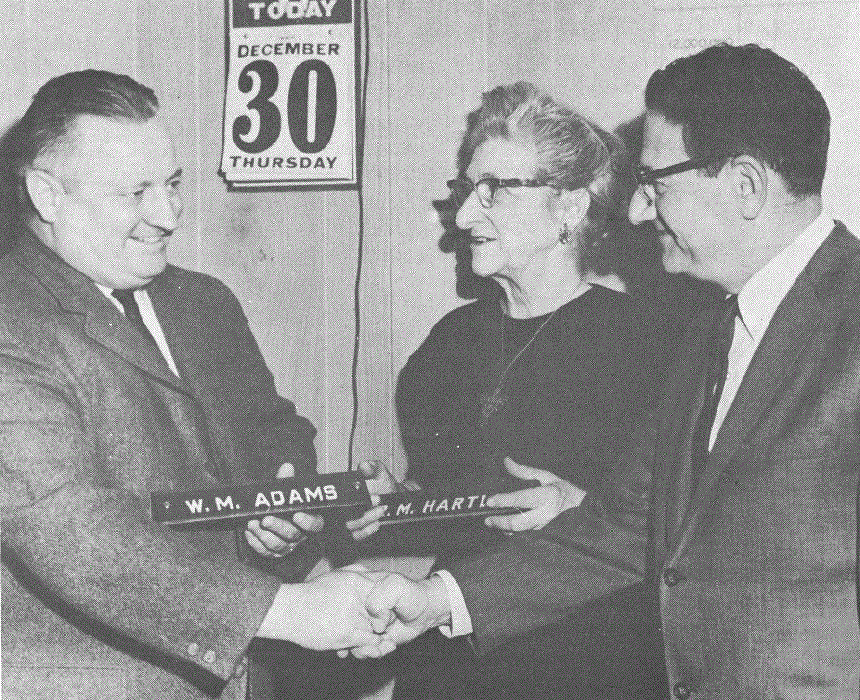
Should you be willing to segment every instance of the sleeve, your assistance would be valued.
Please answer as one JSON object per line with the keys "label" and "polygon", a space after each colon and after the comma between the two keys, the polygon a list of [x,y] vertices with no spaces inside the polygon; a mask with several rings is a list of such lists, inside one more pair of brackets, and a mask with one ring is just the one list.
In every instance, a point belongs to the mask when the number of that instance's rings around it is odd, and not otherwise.
{"label": "sleeve", "polygon": [[[95,446],[99,438],[87,421],[87,412],[64,372],[6,342],[0,345],[0,467],[2,471],[2,522],[3,556],[33,595],[84,631],[108,643],[171,670],[194,670],[216,685],[228,681],[280,587],[280,580],[237,562],[231,531],[176,532],[150,521],[145,485],[129,477],[127,485],[121,476],[140,463],[108,464],[114,457]],[[159,469],[180,473],[185,464],[159,465]],[[106,433],[119,427],[101,426]]]}
{"label": "sleeve", "polygon": [[449,601],[451,618],[450,625],[444,625],[439,628],[442,634],[450,638],[470,634],[472,630],[471,620],[462,592],[453,576],[447,571],[443,569],[435,572],[443,581]]}
{"label": "sleeve", "polygon": [[398,377],[395,399],[399,430],[407,460],[408,476],[424,488],[456,479],[474,477],[482,460],[479,426],[475,413],[477,387],[474,367],[482,362],[475,338],[478,328],[474,320],[483,307],[472,304],[456,309],[437,322],[421,345],[410,356]]}
{"label": "sleeve", "polygon": [[647,484],[639,483],[627,489],[634,495],[617,493],[614,504],[588,493],[579,507],[567,511],[540,531],[512,535],[491,548],[467,559],[437,562],[438,566],[449,570],[459,585],[471,620],[475,647],[479,654],[484,654],[511,637],[560,620],[573,613],[575,608],[626,586],[644,580],[646,571],[647,533]]}
{"label": "sleeve", "polygon": [[442,353],[439,347],[442,338],[434,327],[420,346],[410,356],[399,374],[396,388],[395,403],[401,439],[407,459],[408,470],[407,476],[423,487],[436,480],[436,470],[434,465],[438,459],[438,450],[433,449],[437,436],[443,429],[444,407],[439,405],[437,383],[441,371],[431,371],[432,366],[439,367],[437,360]]}

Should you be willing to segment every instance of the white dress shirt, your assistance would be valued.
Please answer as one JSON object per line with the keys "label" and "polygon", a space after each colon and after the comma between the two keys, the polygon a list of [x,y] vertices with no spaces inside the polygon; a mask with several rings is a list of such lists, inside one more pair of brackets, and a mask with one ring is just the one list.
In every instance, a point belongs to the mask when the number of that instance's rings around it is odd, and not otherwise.
{"label": "white dress shirt", "polygon": [[713,444],[754,354],[777,308],[815,252],[833,229],[835,220],[822,212],[795,240],[747,281],[738,294],[739,314],[735,321],[735,332],[729,352],[726,380],[717,408],[710,436],[709,448]]}
{"label": "white dress shirt", "polygon": [[[180,376],[173,359],[162,328],[153,308],[150,297],[145,289],[138,288],[133,291],[133,295],[139,306],[142,318],[144,323],[154,338],[161,352],[173,373]],[[124,310],[121,304],[112,294],[112,289],[96,284],[101,292],[124,314]]]}
{"label": "white dress shirt", "polygon": [[[739,315],[735,321],[735,332],[729,354],[726,381],[717,408],[709,445],[712,446],[752,358],[777,308],[813,255],[834,227],[833,219],[822,212],[795,240],[748,280],[738,295]],[[451,610],[451,625],[440,627],[441,631],[449,637],[472,633],[472,622],[459,586],[450,572],[442,570],[437,572],[444,582],[448,593]]]}

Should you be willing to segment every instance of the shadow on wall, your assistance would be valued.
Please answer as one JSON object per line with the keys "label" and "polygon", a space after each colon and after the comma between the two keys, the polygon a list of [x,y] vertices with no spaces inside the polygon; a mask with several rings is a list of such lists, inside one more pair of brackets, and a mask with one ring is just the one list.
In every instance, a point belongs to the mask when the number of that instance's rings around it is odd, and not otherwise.
{"label": "shadow on wall", "polygon": [[11,133],[13,124],[0,137],[0,257],[7,252],[17,236],[22,218],[22,209],[17,192],[17,187],[12,169],[13,156],[15,151]]}

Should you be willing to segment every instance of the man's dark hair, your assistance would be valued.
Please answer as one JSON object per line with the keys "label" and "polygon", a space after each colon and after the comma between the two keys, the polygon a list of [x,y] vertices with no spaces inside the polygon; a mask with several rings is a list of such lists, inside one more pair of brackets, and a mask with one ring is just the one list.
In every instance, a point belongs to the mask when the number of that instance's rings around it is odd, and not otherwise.
{"label": "man's dark hair", "polygon": [[677,59],[651,76],[644,93],[647,111],[662,115],[668,122],[682,127],[684,144],[689,157],[710,164],[705,170],[712,177],[734,156],[749,155],[764,163],[781,176],[789,193],[799,198],[820,193],[826,168],[830,121],[829,110],[821,94],[806,75],[793,64],[770,50],[754,44],[737,46],[721,43],[688,57]]}
{"label": "man's dark hair", "polygon": [[103,117],[120,121],[142,122],[154,117],[158,109],[158,101],[153,91],[127,76],[100,70],[89,69],[64,74],[51,79],[38,90],[26,112],[5,134],[2,145],[3,173],[10,183],[10,189],[17,198],[18,218],[27,218],[33,211],[23,183],[25,171],[42,155],[69,141],[77,119],[83,115]]}

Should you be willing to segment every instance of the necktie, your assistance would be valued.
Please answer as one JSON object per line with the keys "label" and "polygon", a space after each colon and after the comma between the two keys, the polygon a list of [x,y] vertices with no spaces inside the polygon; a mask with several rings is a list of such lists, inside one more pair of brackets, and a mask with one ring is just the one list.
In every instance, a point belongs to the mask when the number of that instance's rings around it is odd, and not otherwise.
{"label": "necktie", "polygon": [[695,479],[708,458],[710,437],[714,422],[717,407],[726,378],[729,352],[733,339],[736,317],[739,313],[737,295],[733,294],[726,297],[721,309],[717,314],[717,319],[711,339],[709,364],[705,380],[703,406],[695,425],[692,437],[692,458],[693,478]]}
{"label": "necktie", "polygon": [[146,325],[143,319],[132,289],[116,289],[111,292],[112,296],[118,300],[122,306],[126,317],[132,325],[136,326],[143,336],[147,338],[158,349],[157,342],[149,329]]}

